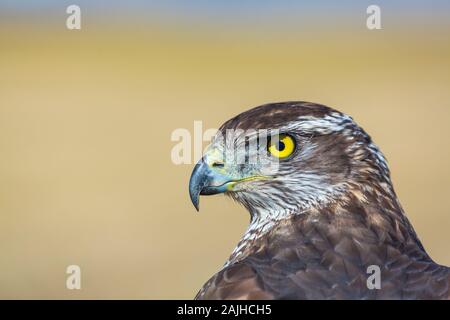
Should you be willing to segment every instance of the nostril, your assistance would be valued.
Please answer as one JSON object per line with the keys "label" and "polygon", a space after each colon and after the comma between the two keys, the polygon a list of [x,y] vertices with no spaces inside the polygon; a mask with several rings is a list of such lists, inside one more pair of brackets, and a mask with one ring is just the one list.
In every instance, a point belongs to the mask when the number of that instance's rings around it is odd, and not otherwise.
{"label": "nostril", "polygon": [[212,165],[212,167],[222,168],[224,167],[224,163],[220,162],[214,162]]}

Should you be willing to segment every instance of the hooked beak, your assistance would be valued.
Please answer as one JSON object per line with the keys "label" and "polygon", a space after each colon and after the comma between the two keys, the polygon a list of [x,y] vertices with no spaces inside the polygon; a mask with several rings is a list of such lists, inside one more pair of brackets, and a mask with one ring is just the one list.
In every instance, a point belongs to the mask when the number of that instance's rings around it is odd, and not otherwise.
{"label": "hooked beak", "polygon": [[199,211],[199,195],[211,195],[233,191],[233,192],[237,191],[235,185],[246,182],[250,182],[256,180],[267,180],[273,178],[269,176],[250,174],[243,175],[242,173],[237,173],[235,169],[228,167],[222,162],[218,162],[208,161],[208,157],[206,154],[195,166],[190,178],[189,187],[190,198],[197,211]]}
{"label": "hooked beak", "polygon": [[227,176],[220,173],[215,169],[210,167],[206,161],[204,156],[195,166],[190,178],[189,187],[189,191],[191,200],[193,204],[197,211],[199,211],[199,195],[212,195],[226,192],[233,184],[233,179]]}

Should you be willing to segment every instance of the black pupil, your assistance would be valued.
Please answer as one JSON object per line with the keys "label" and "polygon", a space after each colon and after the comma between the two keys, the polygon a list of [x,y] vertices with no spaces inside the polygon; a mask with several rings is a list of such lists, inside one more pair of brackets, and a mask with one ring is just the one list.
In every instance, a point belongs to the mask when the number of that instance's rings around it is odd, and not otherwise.
{"label": "black pupil", "polygon": [[281,141],[279,141],[278,144],[278,151],[283,151],[285,148],[285,144]]}

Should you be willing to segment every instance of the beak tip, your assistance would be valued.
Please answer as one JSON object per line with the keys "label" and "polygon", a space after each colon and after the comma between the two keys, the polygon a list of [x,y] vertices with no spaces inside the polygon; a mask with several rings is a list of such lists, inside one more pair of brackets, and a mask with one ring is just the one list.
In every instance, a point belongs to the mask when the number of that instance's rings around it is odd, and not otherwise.
{"label": "beak tip", "polygon": [[190,197],[191,201],[194,206],[197,212],[198,210],[199,212],[199,193],[195,192],[190,191],[192,192],[190,192]]}
{"label": "beak tip", "polygon": [[198,213],[199,209],[199,202],[200,194],[206,178],[201,172],[203,167],[203,162],[199,162],[195,167],[192,173],[189,183],[189,193],[191,201]]}
{"label": "beak tip", "polygon": [[199,212],[199,202],[197,197],[197,201],[192,201],[193,204],[197,212]]}

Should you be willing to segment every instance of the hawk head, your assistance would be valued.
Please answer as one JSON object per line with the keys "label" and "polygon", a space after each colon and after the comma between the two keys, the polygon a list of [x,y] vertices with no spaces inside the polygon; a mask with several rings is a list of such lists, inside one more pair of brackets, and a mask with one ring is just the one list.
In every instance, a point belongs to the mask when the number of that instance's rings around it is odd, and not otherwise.
{"label": "hawk head", "polygon": [[349,116],[325,106],[307,102],[283,102],[263,105],[242,113],[223,124],[205,152],[204,156],[194,168],[190,181],[189,189],[192,202],[198,211],[199,196],[225,193],[246,207],[254,219],[280,219],[306,210],[323,207],[345,200],[348,193],[364,198],[364,190],[378,190],[389,193],[393,192],[385,158],[366,133]]}

